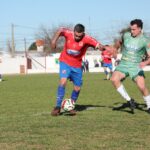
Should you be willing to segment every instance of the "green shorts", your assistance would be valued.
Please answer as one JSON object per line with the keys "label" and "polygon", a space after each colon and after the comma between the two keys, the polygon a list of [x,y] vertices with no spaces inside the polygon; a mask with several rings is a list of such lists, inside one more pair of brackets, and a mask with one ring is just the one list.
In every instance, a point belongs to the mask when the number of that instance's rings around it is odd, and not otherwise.
{"label": "green shorts", "polygon": [[127,62],[120,62],[120,63],[115,69],[115,71],[118,71],[126,75],[125,76],[125,77],[129,76],[133,81],[137,76],[141,76],[145,77],[144,72],[139,66],[139,64]]}

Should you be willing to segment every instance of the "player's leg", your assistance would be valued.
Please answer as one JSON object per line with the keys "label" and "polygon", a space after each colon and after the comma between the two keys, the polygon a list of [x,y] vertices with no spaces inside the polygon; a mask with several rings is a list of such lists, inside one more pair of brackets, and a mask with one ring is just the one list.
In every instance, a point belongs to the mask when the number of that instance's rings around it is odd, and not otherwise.
{"label": "player's leg", "polygon": [[122,79],[126,77],[124,73],[118,71],[114,71],[114,73],[112,75],[111,79],[112,83],[117,90],[123,98],[127,100],[128,101],[132,100],[131,99],[127,92],[125,88],[121,82]]}
{"label": "player's leg", "polygon": [[[73,82],[74,86],[71,96],[71,99],[75,104],[79,96],[81,87],[82,85],[82,72],[81,68],[76,68],[72,67],[71,76],[71,78]],[[76,110],[74,109],[75,110],[71,110],[70,113],[72,115],[76,115]]]}
{"label": "player's leg", "polygon": [[103,67],[105,75],[106,75],[106,79],[107,79],[108,73],[107,69],[107,65],[104,63],[103,62]]}
{"label": "player's leg", "polygon": [[61,107],[61,104],[65,94],[65,89],[67,82],[67,78],[64,78],[64,77],[60,79],[59,85],[57,89],[57,100],[56,105],[57,107]]}
{"label": "player's leg", "polygon": [[107,67],[103,67],[105,75],[107,75],[108,74],[107,69]]}
{"label": "player's leg", "polygon": [[112,63],[111,63],[109,64],[108,65],[109,71],[107,76],[107,80],[111,80],[110,79],[112,75]]}
{"label": "player's leg", "polygon": [[150,94],[148,89],[145,84],[145,80],[144,76],[137,76],[135,79],[135,81],[137,85],[143,96],[144,100],[146,103],[148,111],[149,114],[150,112]]}
{"label": "player's leg", "polygon": [[63,100],[65,93],[65,89],[67,82],[67,80],[70,75],[70,66],[69,66],[66,64],[62,62],[60,62],[60,72],[59,70],[60,80],[59,85],[57,89],[57,94],[56,103],[56,107],[52,110],[51,114],[54,116],[56,116],[60,114],[61,106],[61,104]]}
{"label": "player's leg", "polygon": [[79,86],[74,85],[74,87],[71,95],[71,99],[75,102],[76,102],[79,96],[81,87]]}
{"label": "player's leg", "polygon": [[71,95],[71,99],[75,102],[76,102],[79,96],[80,91],[82,84],[82,72],[81,68],[72,68],[71,77],[73,81],[74,87]]}
{"label": "player's leg", "polygon": [[[71,95],[71,99],[73,102],[75,104],[79,96],[80,91],[81,87],[79,86],[75,86],[74,84],[74,88]],[[76,110],[74,109],[75,110],[71,110],[70,113],[72,115],[76,115]]]}
{"label": "player's leg", "polygon": [[126,103],[124,107],[124,105],[118,108],[122,108],[127,106],[131,108],[131,109],[133,113],[133,110],[135,107],[134,101],[128,94],[125,88],[121,82],[121,80],[125,78],[126,76],[126,74],[119,71],[114,71],[111,78],[112,83],[117,90],[117,92],[127,101],[127,105]]}
{"label": "player's leg", "polygon": [[105,75],[109,74],[108,73],[107,68],[107,64],[105,63],[103,63],[103,67]]}

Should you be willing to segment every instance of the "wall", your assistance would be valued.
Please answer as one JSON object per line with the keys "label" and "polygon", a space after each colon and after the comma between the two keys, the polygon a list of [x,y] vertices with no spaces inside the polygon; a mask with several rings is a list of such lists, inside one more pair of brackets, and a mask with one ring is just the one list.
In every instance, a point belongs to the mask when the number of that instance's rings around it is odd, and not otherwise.
{"label": "wall", "polygon": [[[31,58],[31,64],[32,68],[31,69],[27,69],[27,60],[25,56],[17,56],[14,58],[10,58],[12,57],[2,55],[1,58],[2,62],[0,64],[0,73],[3,74],[20,74],[21,72],[21,66],[23,66],[24,72],[25,74],[32,73],[58,73],[59,71],[59,66],[58,59],[60,54],[58,53],[59,54],[54,54],[51,56],[44,57],[44,56],[41,57],[37,56],[28,57]],[[99,54],[95,55],[86,55],[84,58],[85,61],[87,59],[89,62],[89,71],[92,72],[103,72],[103,68],[101,66],[100,59],[101,59]],[[150,66],[148,66],[143,69],[146,71],[150,71]],[[93,62],[97,62],[99,65],[99,67],[95,67],[95,63]],[[117,56],[120,58],[120,55]]]}

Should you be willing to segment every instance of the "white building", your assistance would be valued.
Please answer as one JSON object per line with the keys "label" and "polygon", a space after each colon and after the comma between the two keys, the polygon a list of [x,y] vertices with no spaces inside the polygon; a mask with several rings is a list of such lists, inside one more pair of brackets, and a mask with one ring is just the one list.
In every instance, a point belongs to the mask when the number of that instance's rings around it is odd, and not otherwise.
{"label": "white building", "polygon": [[[23,52],[17,52],[15,56],[15,57],[12,58],[8,53],[5,53],[1,54],[0,71],[1,74],[19,74],[40,73],[58,73],[59,71],[59,62],[58,60],[60,53],[53,54],[49,55],[46,56],[46,54],[42,52],[31,52],[27,53]],[[86,58],[89,62],[89,72],[103,72],[103,68],[101,66],[101,61],[100,63],[101,58],[100,51],[87,51],[86,56],[85,54],[84,60],[86,60]],[[144,68],[145,71],[150,70],[150,67],[148,66]],[[121,57],[121,55],[118,55],[118,57]]]}

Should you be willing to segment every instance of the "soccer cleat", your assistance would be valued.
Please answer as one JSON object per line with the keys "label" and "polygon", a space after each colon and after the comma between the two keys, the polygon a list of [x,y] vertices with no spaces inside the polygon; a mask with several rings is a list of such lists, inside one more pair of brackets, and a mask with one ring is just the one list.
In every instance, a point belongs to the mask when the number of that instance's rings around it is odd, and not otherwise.
{"label": "soccer cleat", "polygon": [[132,99],[128,102],[129,104],[130,109],[135,109],[136,107],[136,105],[134,99],[130,98]]}
{"label": "soccer cleat", "polygon": [[134,111],[134,110],[136,107],[135,101],[132,99],[131,100],[126,103],[125,103],[118,107],[114,107],[113,110],[119,110],[129,107],[133,113]]}
{"label": "soccer cleat", "polygon": [[72,109],[74,110],[70,110],[69,113],[71,116],[77,115],[76,114],[76,110]]}
{"label": "soccer cleat", "polygon": [[61,108],[56,106],[52,111],[51,114],[52,116],[56,116],[60,115],[60,112]]}
{"label": "soccer cleat", "polygon": [[150,108],[148,108],[147,113],[150,114]]}

